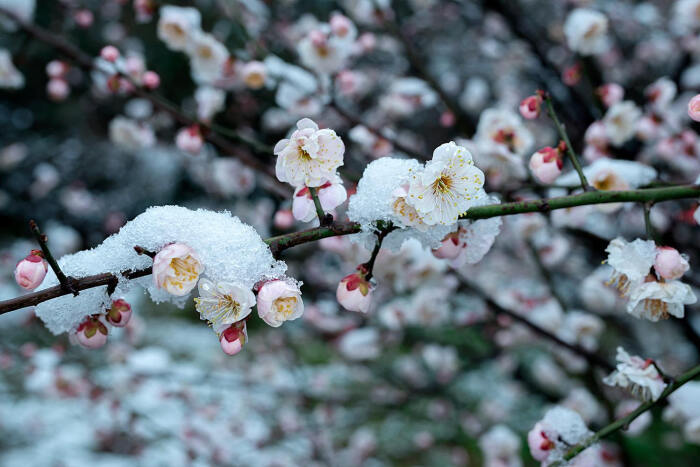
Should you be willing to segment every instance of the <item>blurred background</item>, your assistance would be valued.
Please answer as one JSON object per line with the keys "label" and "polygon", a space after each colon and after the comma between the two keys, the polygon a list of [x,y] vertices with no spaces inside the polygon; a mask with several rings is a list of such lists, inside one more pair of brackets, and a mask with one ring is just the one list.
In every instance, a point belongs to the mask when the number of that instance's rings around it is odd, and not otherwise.
{"label": "blurred background", "polygon": [[[95,59],[107,43],[118,47],[137,80],[149,69],[161,77],[155,94],[176,105],[179,113],[217,125],[227,142],[226,148],[208,143],[194,156],[174,143],[183,123],[152,101],[122,88],[110,91],[109,74],[87,69],[24,30],[2,30],[0,44],[23,77],[23,85],[0,90],[0,300],[21,295],[12,275],[15,264],[35,247],[27,221],[37,219],[56,257],[96,246],[148,207],[168,204],[233,212],[265,238],[308,227],[291,216],[291,196],[281,196],[275,181],[237,156],[274,168],[272,148],[302,116],[336,130],[347,144],[343,176],[350,195],[366,163],[382,156],[428,156],[437,145],[458,138],[474,142],[482,111],[493,107],[516,114],[520,101],[538,89],[550,91],[577,151],[591,145],[585,131],[607,113],[599,86],[615,82],[661,131],[640,132],[621,145],[606,147],[604,156],[643,163],[657,170],[659,183],[690,183],[700,174],[695,124],[687,120],[686,102],[700,89],[699,8],[686,1],[390,0],[201,0],[197,1],[37,0],[31,21]],[[397,252],[381,251],[376,268],[377,290],[372,311],[365,316],[342,310],[334,297],[338,281],[370,256],[368,251],[344,236],[287,250],[283,255],[292,276],[304,281],[305,316],[274,330],[255,318],[248,323],[249,344],[234,358],[221,353],[216,337],[189,304],[183,309],[152,303],[141,290],[127,298],[136,314],[127,328],[112,331],[107,346],[92,352],[70,344],[66,335],[52,336],[29,308],[0,316],[0,466],[164,465],[337,466],[502,466],[537,465],[528,452],[525,434],[554,402],[573,409],[595,430],[636,405],[621,393],[600,384],[601,371],[493,309],[493,302],[530,318],[561,338],[599,353],[612,362],[618,344],[658,360],[671,375],[698,362],[698,305],[686,306],[686,319],[651,323],[629,317],[613,290],[606,288],[605,247],[614,236],[645,237],[643,207],[630,205],[614,212],[565,210],[559,217],[535,214],[505,218],[494,247],[480,263],[454,269],[413,241]],[[696,466],[700,443],[660,407],[641,423],[606,440],[599,465]],[[170,49],[158,36],[159,9],[164,5],[195,7],[201,14],[201,26],[227,48],[229,74],[215,82],[195,75],[186,54]],[[318,72],[297,49],[307,35],[338,12],[351,19],[357,36],[341,67],[329,73]],[[650,218],[661,241],[689,255],[691,266],[699,264],[698,227],[691,217],[698,202],[677,202],[655,206]],[[563,28],[568,14],[577,6],[595,9],[607,15],[610,45],[600,54],[583,56],[569,49]],[[568,189],[540,187],[505,164],[489,165],[487,190],[508,201],[564,193]],[[548,119],[522,123],[533,140],[526,151],[557,143],[556,130]],[[662,78],[675,86],[672,98],[659,109],[647,89]],[[257,86],[241,69],[252,61],[264,63],[263,85]],[[684,157],[665,156],[658,144],[684,144]],[[65,66],[56,85],[46,66],[57,59]],[[21,7],[25,0],[0,0],[0,8]],[[700,275],[691,270],[687,280],[697,288]],[[381,127],[386,139],[367,129]]]}

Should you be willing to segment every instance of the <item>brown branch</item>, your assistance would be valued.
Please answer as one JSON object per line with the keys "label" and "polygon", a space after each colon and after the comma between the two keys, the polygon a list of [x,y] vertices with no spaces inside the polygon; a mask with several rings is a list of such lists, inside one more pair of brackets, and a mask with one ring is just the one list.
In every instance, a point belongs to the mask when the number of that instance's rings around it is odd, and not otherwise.
{"label": "brown branch", "polygon": [[78,292],[73,285],[74,278],[68,277],[64,274],[50,250],[48,246],[48,237],[44,234],[43,234],[34,220],[30,220],[29,224],[31,230],[40,246],[44,257],[51,267],[60,283],[60,287],[66,292],[77,296]]}

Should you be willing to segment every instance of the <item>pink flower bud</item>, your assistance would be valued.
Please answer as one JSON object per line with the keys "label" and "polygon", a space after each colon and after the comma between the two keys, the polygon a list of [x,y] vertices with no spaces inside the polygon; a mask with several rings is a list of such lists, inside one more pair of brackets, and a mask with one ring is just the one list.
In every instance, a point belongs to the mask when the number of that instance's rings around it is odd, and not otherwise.
{"label": "pink flower bud", "polygon": [[199,154],[203,146],[204,142],[198,125],[194,125],[181,129],[176,136],[176,146],[183,151],[195,155]]}
{"label": "pink flower bud", "polygon": [[353,28],[353,24],[351,20],[345,16],[337,13],[332,15],[329,22],[332,32],[337,36],[343,38],[347,36]]}
{"label": "pink flower bud", "polygon": [[47,75],[51,78],[61,78],[65,75],[68,70],[68,67],[66,63],[59,60],[53,60],[46,65],[46,71]]}
{"label": "pink flower bud", "polygon": [[88,9],[80,9],[74,12],[73,18],[75,22],[79,27],[84,28],[88,28],[93,24],[94,20],[94,16],[92,12]]}
{"label": "pink flower bud", "polygon": [[562,76],[562,81],[568,86],[575,86],[580,81],[581,77],[581,64],[577,63],[568,67],[563,71]]}
{"label": "pink flower bud", "polygon": [[363,52],[367,52],[372,51],[376,46],[376,36],[372,33],[367,32],[360,35],[357,41]]}
{"label": "pink flower bud", "polygon": [[304,313],[304,306],[299,288],[294,282],[285,280],[273,280],[263,284],[258,292],[257,299],[257,308],[259,316],[269,325],[273,327],[279,327],[284,321],[297,319]]}
{"label": "pink flower bud", "polygon": [[539,116],[541,109],[542,97],[538,95],[533,95],[526,98],[520,103],[519,110],[520,114],[526,119],[535,119]]}
{"label": "pink flower bud", "polygon": [[132,310],[130,304],[123,299],[120,298],[112,302],[112,306],[108,311],[106,317],[107,321],[112,325],[116,327],[123,327],[127,325],[132,315]]}
{"label": "pink flower bud", "polygon": [[101,48],[100,54],[101,58],[109,62],[114,63],[119,58],[120,54],[119,50],[113,46],[109,45]]}
{"label": "pink flower bud", "polygon": [[671,247],[657,247],[657,253],[654,264],[654,269],[661,278],[668,280],[673,280],[681,278],[689,268],[689,263],[677,250]]}
{"label": "pink flower bud", "polygon": [[339,283],[336,293],[337,300],[346,310],[358,312],[367,313],[371,303],[371,294],[373,289],[373,285],[365,279],[364,274],[361,267],[359,271],[343,278]]}
{"label": "pink flower bud", "polygon": [[273,221],[274,225],[277,229],[283,230],[287,230],[291,228],[294,224],[294,215],[290,209],[280,209],[275,213]]}
{"label": "pink flower bud", "polygon": [[20,287],[27,290],[32,290],[40,285],[43,281],[46,275],[48,268],[48,264],[44,258],[41,250],[33,250],[30,254],[22,260],[17,263],[14,273],[15,280]]}
{"label": "pink flower bud", "polygon": [[106,326],[100,321],[99,317],[95,315],[89,317],[78,326],[76,333],[76,339],[79,344],[85,348],[96,349],[106,344],[108,331]]}
{"label": "pink flower bud", "polygon": [[260,89],[265,85],[267,74],[266,66],[261,61],[252,61],[245,64],[242,68],[241,73],[243,81],[249,89]]}
{"label": "pink flower bud", "polygon": [[234,355],[240,352],[247,341],[247,330],[245,321],[241,321],[234,323],[225,329],[220,335],[220,344],[224,353],[228,355]]}
{"label": "pink flower bud", "polygon": [[563,163],[559,150],[551,147],[546,147],[533,154],[529,162],[529,167],[535,177],[541,182],[545,184],[550,184],[561,174]]}
{"label": "pink flower bud", "polygon": [[152,90],[158,88],[160,85],[160,79],[159,75],[155,72],[149,70],[144,73],[142,79],[143,86],[147,88]]}
{"label": "pink flower bud", "polygon": [[540,422],[538,422],[528,434],[527,438],[528,444],[531,454],[536,461],[544,462],[549,456],[552,450],[555,446],[554,442],[548,438],[547,434],[543,430]]}
{"label": "pink flower bud", "polygon": [[616,83],[608,83],[597,88],[596,92],[601,101],[606,107],[610,107],[615,104],[619,102],[623,99],[624,95],[624,88]]}
{"label": "pink flower bud", "polygon": [[455,124],[456,120],[456,119],[453,113],[448,111],[446,111],[441,114],[440,119],[440,124],[444,127],[448,128],[453,126]]}
{"label": "pink flower bud", "polygon": [[587,144],[595,146],[599,148],[603,148],[607,146],[609,140],[607,134],[604,124],[600,121],[595,121],[590,125],[586,131],[584,136],[584,140]]}
{"label": "pink flower bud", "polygon": [[61,101],[65,100],[70,93],[70,88],[68,84],[64,79],[56,78],[51,78],[47,84],[47,93],[50,99],[57,101]]}
{"label": "pink flower bud", "polygon": [[691,99],[688,104],[688,114],[691,119],[695,121],[700,121],[700,93]]}
{"label": "pink flower bud", "polygon": [[187,295],[196,285],[200,275],[204,269],[203,265],[192,248],[185,244],[181,243],[173,243],[168,245],[159,251],[154,258],[153,263],[153,278],[155,283],[159,288],[163,288],[172,295],[181,296]]}
{"label": "pink flower bud", "polygon": [[466,245],[461,242],[459,236],[459,231],[448,234],[444,239],[443,239],[439,248],[432,250],[433,255],[438,258],[452,260],[456,259],[460,254]]}

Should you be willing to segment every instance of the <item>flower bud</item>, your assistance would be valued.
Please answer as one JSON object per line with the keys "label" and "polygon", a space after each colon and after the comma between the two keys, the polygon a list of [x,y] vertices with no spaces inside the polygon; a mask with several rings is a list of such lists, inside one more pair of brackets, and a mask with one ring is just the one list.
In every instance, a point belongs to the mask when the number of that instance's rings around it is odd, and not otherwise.
{"label": "flower bud", "polygon": [[230,325],[222,332],[220,334],[219,338],[221,347],[224,353],[228,355],[234,355],[240,352],[247,341],[247,330],[245,321],[240,321]]}
{"label": "flower bud", "polygon": [[465,245],[460,241],[459,234],[459,230],[449,234],[443,239],[439,248],[432,250],[433,255],[438,258],[452,260],[456,259],[462,251]]}
{"label": "flower bud", "polygon": [[362,266],[358,272],[350,274],[342,279],[339,283],[336,293],[337,300],[346,310],[358,312],[367,313],[371,303],[371,294],[373,289],[373,285],[365,279]]}
{"label": "flower bud", "polygon": [[68,71],[68,67],[65,62],[58,60],[53,60],[46,65],[46,71],[47,75],[51,78],[63,78]]}
{"label": "flower bud", "polygon": [[284,321],[297,319],[304,313],[304,306],[299,288],[294,282],[285,280],[273,280],[263,284],[258,293],[257,298],[257,308],[259,316],[269,325],[273,327],[279,327]]}
{"label": "flower bud", "polygon": [[558,148],[545,147],[534,154],[531,158],[529,163],[529,167],[535,177],[541,182],[545,184],[550,184],[561,174],[563,163],[560,152]]}
{"label": "flower bud", "polygon": [[691,119],[695,121],[700,121],[700,93],[691,99],[688,104],[688,114]]}
{"label": "flower bud", "polygon": [[155,72],[149,70],[144,73],[142,79],[143,86],[151,90],[158,88],[160,85],[160,79],[159,75]]}
{"label": "flower bud", "polygon": [[535,119],[539,116],[541,109],[542,97],[538,95],[532,95],[522,100],[519,107],[519,111],[523,118],[528,119]]}
{"label": "flower bud", "polygon": [[123,299],[120,298],[112,302],[112,306],[108,311],[106,317],[107,321],[112,325],[116,327],[123,327],[127,325],[132,315],[132,310],[130,304]]}
{"label": "flower bud", "polygon": [[196,285],[198,279],[204,268],[199,258],[191,247],[182,243],[173,243],[168,245],[158,252],[154,258],[153,263],[153,275],[154,281],[159,288],[163,288],[172,295],[181,296],[187,295]]}
{"label": "flower bud", "polygon": [[659,277],[668,280],[672,280],[679,279],[689,268],[689,263],[677,250],[671,247],[657,247],[657,253],[654,264],[654,269]]}
{"label": "flower bud", "polygon": [[578,63],[570,66],[565,69],[562,74],[562,80],[566,86],[575,86],[580,81],[581,77],[581,65]]}
{"label": "flower bud", "polygon": [[90,316],[80,324],[76,331],[76,339],[79,344],[85,348],[96,349],[106,344],[108,331],[106,326],[101,322],[98,316],[94,315],[95,316]]}
{"label": "flower bud", "polygon": [[19,286],[27,290],[31,290],[39,286],[43,281],[46,275],[48,269],[48,265],[42,254],[41,250],[33,250],[30,254],[22,260],[17,263],[14,273],[15,280]]}
{"label": "flower bud", "polygon": [[624,88],[616,83],[607,83],[597,88],[596,93],[602,102],[606,107],[610,107],[615,104],[623,100],[624,94]]}
{"label": "flower bud", "polygon": [[341,14],[336,13],[331,16],[329,23],[333,34],[341,38],[346,38],[353,28],[353,24],[351,20],[347,17]]}
{"label": "flower bud", "polygon": [[290,209],[281,209],[275,212],[273,221],[274,225],[277,229],[283,230],[287,230],[291,228],[294,224],[294,215]]}
{"label": "flower bud", "polygon": [[83,8],[78,10],[73,14],[73,18],[75,22],[79,27],[84,28],[88,28],[93,24],[94,20],[94,16],[92,12],[88,9]]}
{"label": "flower bud", "polygon": [[528,444],[531,454],[536,461],[544,462],[549,456],[552,450],[555,446],[554,442],[548,438],[547,434],[543,430],[541,424],[538,422],[528,434],[527,439]]}
{"label": "flower bud", "polygon": [[109,62],[114,63],[119,58],[120,54],[119,50],[113,46],[109,45],[102,48],[100,52],[101,58]]}
{"label": "flower bud", "polygon": [[265,85],[267,73],[264,63],[257,61],[252,61],[245,64],[242,68],[241,72],[243,81],[249,89],[260,89]]}
{"label": "flower bud", "polygon": [[195,155],[199,154],[203,146],[203,139],[198,125],[192,125],[192,126],[183,128],[176,134],[176,146],[183,151]]}
{"label": "flower bud", "polygon": [[70,93],[70,88],[68,84],[64,79],[56,78],[51,78],[47,84],[47,93],[50,99],[54,101],[61,101],[65,100]]}

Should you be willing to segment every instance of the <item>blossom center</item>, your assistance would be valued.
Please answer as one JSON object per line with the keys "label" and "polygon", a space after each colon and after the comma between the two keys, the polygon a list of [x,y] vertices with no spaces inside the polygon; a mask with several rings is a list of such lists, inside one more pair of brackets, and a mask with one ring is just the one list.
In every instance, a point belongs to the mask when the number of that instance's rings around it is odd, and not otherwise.
{"label": "blossom center", "polygon": [[274,301],[273,305],[278,314],[282,314],[286,318],[293,314],[297,306],[297,298],[293,296],[289,297],[279,298]]}
{"label": "blossom center", "polygon": [[453,182],[452,178],[443,173],[440,177],[433,182],[432,187],[434,193],[439,193],[444,194],[451,191],[453,186]]}

